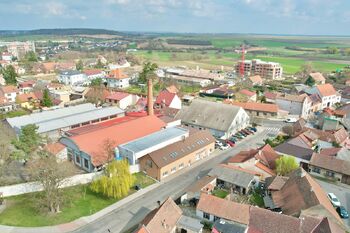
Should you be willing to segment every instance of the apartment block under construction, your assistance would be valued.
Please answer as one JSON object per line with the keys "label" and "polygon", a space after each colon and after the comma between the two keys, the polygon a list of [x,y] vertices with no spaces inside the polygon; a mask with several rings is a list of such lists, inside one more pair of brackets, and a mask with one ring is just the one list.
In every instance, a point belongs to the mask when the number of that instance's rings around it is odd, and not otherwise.
{"label": "apartment block under construction", "polygon": [[[255,75],[259,75],[264,78],[271,79],[281,78],[282,76],[283,70],[282,66],[278,63],[261,61],[260,59],[255,59],[251,60],[245,60],[244,63],[244,74],[247,76]],[[240,72],[241,65],[243,61],[240,61],[236,64],[235,69],[237,74],[241,73]]]}

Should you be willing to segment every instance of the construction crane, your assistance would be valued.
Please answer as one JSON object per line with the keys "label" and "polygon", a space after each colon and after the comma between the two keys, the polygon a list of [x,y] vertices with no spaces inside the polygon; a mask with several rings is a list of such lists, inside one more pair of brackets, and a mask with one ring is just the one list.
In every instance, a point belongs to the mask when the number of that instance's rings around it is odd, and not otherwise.
{"label": "construction crane", "polygon": [[242,45],[242,53],[241,60],[240,69],[239,69],[241,77],[244,77],[245,71],[244,67],[245,65],[245,48],[243,43]]}

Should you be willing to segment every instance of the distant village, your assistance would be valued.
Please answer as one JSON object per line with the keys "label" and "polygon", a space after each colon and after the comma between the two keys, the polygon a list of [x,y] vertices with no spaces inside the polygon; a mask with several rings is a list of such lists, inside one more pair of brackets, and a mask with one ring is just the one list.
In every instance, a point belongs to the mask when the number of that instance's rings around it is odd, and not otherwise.
{"label": "distant village", "polygon": [[[143,233],[184,232],[242,233],[293,232],[313,233],[322,232],[348,232],[350,224],[345,206],[349,201],[350,190],[345,196],[343,192],[334,193],[329,184],[350,189],[350,104],[350,80],[333,86],[327,75],[314,70],[306,71],[297,76],[285,78],[282,66],[278,63],[259,60],[244,60],[232,65],[232,71],[210,70],[178,66],[163,67],[147,62],[140,67],[122,55],[112,60],[102,53],[92,59],[51,61],[48,51],[59,51],[67,49],[62,44],[39,52],[34,42],[23,42],[9,42],[4,45],[7,50],[1,53],[0,98],[0,111],[2,115],[2,127],[16,138],[20,138],[27,125],[36,125],[36,133],[46,140],[38,146],[57,159],[58,163],[72,163],[80,174],[103,172],[111,161],[128,160],[130,174],[142,173],[154,180],[161,186],[170,180],[180,176],[202,164],[209,164],[208,173],[195,177],[195,182],[187,187],[177,187],[185,190],[178,195],[159,200],[156,208],[146,215],[133,232]],[[20,60],[29,59],[34,54],[30,72]],[[21,166],[26,166],[27,158],[16,161]],[[0,137],[7,137],[3,129]],[[15,183],[25,182],[19,179]],[[9,151],[16,149],[10,146]]]}

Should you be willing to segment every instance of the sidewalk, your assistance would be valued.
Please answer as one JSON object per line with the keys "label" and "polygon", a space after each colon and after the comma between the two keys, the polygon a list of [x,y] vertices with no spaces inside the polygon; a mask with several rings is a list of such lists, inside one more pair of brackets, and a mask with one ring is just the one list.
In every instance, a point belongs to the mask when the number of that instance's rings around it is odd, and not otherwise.
{"label": "sidewalk", "polygon": [[[188,169],[183,169],[173,175],[168,177],[162,181],[151,185],[130,195],[115,203],[89,216],[85,216],[68,223],[53,226],[37,227],[16,227],[10,226],[0,225],[0,232],[3,233],[64,233],[73,231],[104,216],[125,205],[139,198],[148,192],[157,188],[161,185],[168,182],[182,174],[189,171],[191,169],[187,168]],[[233,152],[232,155],[236,154],[233,151],[238,149],[243,150],[246,146],[250,145],[249,141],[253,141],[257,137],[259,137],[260,133],[258,133],[242,141],[236,146],[224,151],[219,150],[215,150],[211,155],[193,164],[191,167],[192,168],[196,167],[204,163],[213,158],[221,155],[227,153]],[[259,131],[262,133],[265,129],[263,127],[259,127]]]}

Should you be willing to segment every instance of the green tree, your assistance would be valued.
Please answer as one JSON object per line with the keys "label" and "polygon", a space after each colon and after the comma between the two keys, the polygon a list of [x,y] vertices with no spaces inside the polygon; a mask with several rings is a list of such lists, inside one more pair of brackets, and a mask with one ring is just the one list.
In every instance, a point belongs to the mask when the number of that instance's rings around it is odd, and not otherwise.
{"label": "green tree", "polygon": [[102,177],[93,181],[90,186],[90,187],[93,192],[100,193],[108,197],[119,199],[127,195],[130,189],[133,185],[135,180],[133,176],[130,174],[129,165],[127,160],[115,160],[108,164]]}
{"label": "green tree", "polygon": [[152,79],[156,76],[155,71],[157,70],[158,66],[156,63],[147,62],[145,63],[144,64],[143,69],[141,73],[139,75],[139,82],[144,83],[150,78],[152,78]]}
{"label": "green tree", "polygon": [[97,59],[97,64],[96,62],[95,68],[100,69],[102,69],[104,66],[101,61],[101,59]]}
{"label": "green tree", "polygon": [[327,51],[328,54],[338,54],[339,53],[339,49],[336,47],[328,47],[326,51]]}
{"label": "green tree", "polygon": [[4,78],[7,85],[13,85],[17,84],[17,79],[15,79],[19,76],[18,75],[15,70],[13,66],[11,65],[8,66],[2,69],[2,73]]}
{"label": "green tree", "polygon": [[344,51],[344,52],[346,56],[350,56],[350,48],[346,48]]}
{"label": "green tree", "polygon": [[38,60],[38,59],[34,51],[30,51],[26,53],[24,58],[26,58],[24,59],[30,62],[37,62]]}
{"label": "green tree", "polygon": [[53,106],[53,103],[51,98],[49,94],[49,92],[46,88],[43,92],[43,96],[42,105],[46,107],[49,107]]}
{"label": "green tree", "polygon": [[80,71],[83,70],[84,67],[83,64],[82,60],[78,60],[78,62],[76,64],[76,69]]}
{"label": "green tree", "polygon": [[101,86],[103,84],[103,80],[101,78],[97,78],[92,80],[91,81],[90,86],[94,87],[95,86]]}
{"label": "green tree", "polygon": [[276,160],[276,170],[277,174],[283,176],[287,175],[291,172],[299,167],[299,166],[295,158],[291,156],[283,155],[285,156],[282,156]]}
{"label": "green tree", "polygon": [[26,157],[36,151],[40,143],[42,138],[41,137],[37,132],[38,128],[39,127],[33,124],[30,124],[25,126],[21,127],[21,132],[18,138],[18,139],[13,140],[12,143],[16,148],[17,149],[24,152],[24,156]]}
{"label": "green tree", "polygon": [[310,87],[315,85],[315,80],[310,76],[306,79],[305,84],[309,86],[310,86]]}

